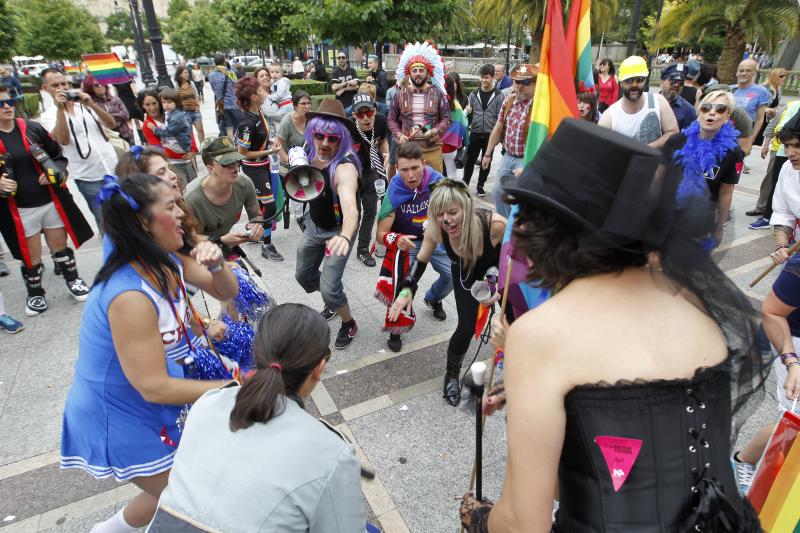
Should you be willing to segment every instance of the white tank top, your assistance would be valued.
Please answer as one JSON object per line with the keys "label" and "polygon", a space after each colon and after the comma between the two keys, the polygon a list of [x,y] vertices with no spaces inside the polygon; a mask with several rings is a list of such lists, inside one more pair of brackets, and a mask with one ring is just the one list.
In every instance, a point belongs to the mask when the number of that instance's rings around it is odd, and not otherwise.
{"label": "white tank top", "polygon": [[637,113],[633,114],[626,113],[622,108],[622,100],[620,100],[608,108],[606,112],[611,114],[612,126],[613,130],[629,137],[636,138],[645,142],[651,142],[661,136],[659,125],[659,134],[654,138],[647,140],[640,138],[640,132],[642,124],[648,114],[654,113],[660,124],[660,108],[656,99],[653,93],[648,92],[643,95],[646,99],[645,105]]}

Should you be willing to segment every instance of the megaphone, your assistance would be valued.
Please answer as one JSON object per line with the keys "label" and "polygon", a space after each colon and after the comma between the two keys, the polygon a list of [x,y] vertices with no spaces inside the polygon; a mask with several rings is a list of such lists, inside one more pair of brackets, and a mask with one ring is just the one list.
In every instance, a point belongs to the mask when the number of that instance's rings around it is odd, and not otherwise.
{"label": "megaphone", "polygon": [[318,169],[310,165],[306,153],[302,147],[297,146],[290,149],[288,153],[289,166],[289,170],[283,179],[283,183],[284,189],[288,197],[295,201],[304,203],[312,201],[318,197],[324,192],[325,184],[325,178],[322,172]]}

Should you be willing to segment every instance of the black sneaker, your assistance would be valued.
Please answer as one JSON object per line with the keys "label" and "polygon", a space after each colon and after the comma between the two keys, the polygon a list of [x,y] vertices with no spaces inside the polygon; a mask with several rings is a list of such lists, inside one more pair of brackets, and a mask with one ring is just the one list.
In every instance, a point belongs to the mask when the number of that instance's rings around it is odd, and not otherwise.
{"label": "black sneaker", "polygon": [[54,267],[53,274],[56,276],[62,276],[63,274],[61,266],[58,261],[54,261],[53,265]]}
{"label": "black sneaker", "polygon": [[335,342],[336,349],[343,349],[350,345],[358,330],[355,320],[352,320],[349,325],[343,323],[338,332]]}
{"label": "black sneaker", "polygon": [[261,253],[262,257],[272,261],[280,262],[284,261],[284,257],[279,253],[273,244],[262,244]]}
{"label": "black sneaker", "polygon": [[426,298],[424,298],[424,302],[427,307],[432,310],[434,319],[441,321],[445,321],[447,317],[445,310],[443,308],[441,301],[433,302]]}
{"label": "black sneaker", "polygon": [[480,186],[478,186],[477,189],[477,196],[480,197],[485,197],[486,195],[484,188]]}
{"label": "black sneaker", "polygon": [[46,300],[44,296],[39,295],[27,296],[25,314],[30,317],[35,316],[44,312],[48,309],[48,305]]}
{"label": "black sneaker", "polygon": [[328,321],[329,321],[337,315],[336,311],[331,309],[326,306],[325,305],[322,311],[321,310],[321,315]]}
{"label": "black sneaker", "polygon": [[402,342],[400,334],[390,334],[388,341],[387,339],[387,344],[389,348],[392,352],[397,352],[401,351],[402,347]]}
{"label": "black sneaker", "polygon": [[362,261],[366,267],[372,267],[376,266],[376,262],[370,253],[366,250],[358,250],[357,255],[358,259]]}
{"label": "black sneaker", "polygon": [[86,284],[81,278],[77,278],[72,281],[67,283],[68,289],[73,297],[77,301],[82,302],[86,300],[90,291],[90,289]]}

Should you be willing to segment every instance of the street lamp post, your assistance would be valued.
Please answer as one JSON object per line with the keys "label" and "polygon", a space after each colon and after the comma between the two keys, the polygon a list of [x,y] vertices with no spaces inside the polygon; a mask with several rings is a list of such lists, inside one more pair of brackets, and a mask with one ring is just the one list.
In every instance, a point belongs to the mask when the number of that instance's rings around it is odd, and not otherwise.
{"label": "street lamp post", "polygon": [[159,87],[173,87],[172,83],[168,75],[162,47],[161,43],[162,39],[158,22],[152,0],[142,0],[143,9],[147,20],[151,46],[155,61]]}
{"label": "street lamp post", "polygon": [[635,53],[637,46],[637,32],[642,8],[643,0],[635,0],[633,15],[632,17],[630,30],[627,41],[627,56],[630,57]]}
{"label": "street lamp post", "polygon": [[130,0],[130,5],[133,31],[137,55],[143,83],[147,86],[155,82],[150,64],[149,57],[144,39],[139,13],[138,0]]}

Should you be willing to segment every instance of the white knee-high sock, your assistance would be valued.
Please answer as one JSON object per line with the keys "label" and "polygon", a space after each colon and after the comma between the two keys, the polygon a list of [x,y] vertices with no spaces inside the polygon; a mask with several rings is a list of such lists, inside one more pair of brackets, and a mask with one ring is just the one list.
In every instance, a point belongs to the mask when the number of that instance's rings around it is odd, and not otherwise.
{"label": "white knee-high sock", "polygon": [[110,518],[103,522],[98,523],[92,528],[91,533],[130,533],[136,530],[137,528],[129,525],[125,520],[123,516],[124,507]]}

